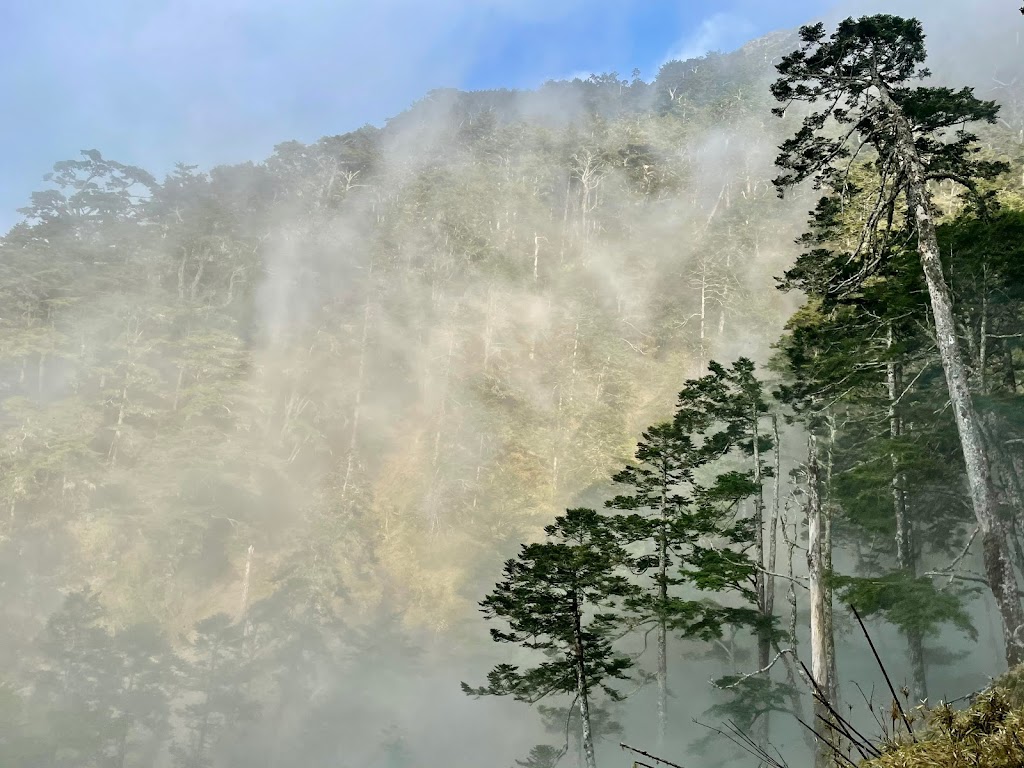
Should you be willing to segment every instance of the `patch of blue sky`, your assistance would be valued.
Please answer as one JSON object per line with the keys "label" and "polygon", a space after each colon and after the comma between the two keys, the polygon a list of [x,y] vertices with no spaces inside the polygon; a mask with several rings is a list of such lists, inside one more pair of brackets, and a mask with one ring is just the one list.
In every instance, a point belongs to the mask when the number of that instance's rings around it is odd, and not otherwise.
{"label": "patch of blue sky", "polygon": [[762,34],[799,25],[825,12],[832,3],[822,0],[789,0],[785,3],[726,0],[380,0],[106,0],[94,4],[66,0],[0,3],[0,93],[4,94],[5,117],[0,123],[0,139],[7,150],[0,186],[0,231],[7,229],[55,161],[77,157],[80,149],[97,148],[106,156],[162,175],[179,161],[207,167],[265,158],[277,142],[293,139],[308,141],[382,122],[434,88],[533,88],[547,80],[615,71],[627,79],[635,67],[649,81],[667,59],[733,49]]}

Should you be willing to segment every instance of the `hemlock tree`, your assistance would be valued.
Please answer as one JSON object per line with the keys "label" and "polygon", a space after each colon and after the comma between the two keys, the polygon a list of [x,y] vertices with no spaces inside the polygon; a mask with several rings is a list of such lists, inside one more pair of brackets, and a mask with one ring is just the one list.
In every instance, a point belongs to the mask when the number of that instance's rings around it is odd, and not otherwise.
{"label": "hemlock tree", "polygon": [[693,470],[705,460],[689,436],[672,422],[652,426],[644,432],[635,452],[636,464],[628,466],[612,477],[613,482],[630,487],[630,493],[618,495],[607,502],[606,507],[633,513],[621,520],[630,522],[628,538],[649,541],[655,546],[649,565],[653,566],[653,585],[632,601],[631,607],[641,618],[654,624],[657,635],[656,679],[658,691],[658,744],[663,746],[668,724],[668,664],[667,641],[670,627],[685,607],[678,598],[670,594],[670,588],[682,584],[683,580],[670,568],[679,558],[678,550],[689,542],[693,535],[687,524],[687,510],[690,500],[682,495],[693,482]]}
{"label": "hemlock tree", "polygon": [[[774,583],[765,575],[773,572],[774,544],[766,546],[765,527],[769,529],[768,540],[773,543],[776,520],[764,521],[763,478],[771,473],[762,460],[773,444],[758,426],[768,408],[752,362],[742,358],[727,368],[711,360],[708,375],[686,381],[673,422],[656,425],[644,432],[635,454],[636,463],[614,475],[613,482],[630,487],[630,492],[613,497],[606,506],[632,514],[620,517],[618,527],[630,541],[648,541],[654,553],[637,561],[653,574],[649,588],[627,603],[639,626],[652,623],[657,633],[658,741],[663,744],[668,720],[668,683],[667,640],[669,633],[710,641],[720,637],[725,626],[757,628],[760,669],[770,667]],[[757,604],[757,610],[729,608],[709,599],[683,599],[672,588],[685,586],[738,593],[744,601]],[[753,468],[744,472],[732,472],[734,450],[753,461]],[[694,473],[708,467],[717,472],[707,488],[695,481]],[[745,499],[753,499],[751,515],[736,515]],[[700,544],[714,540],[714,551]],[[749,704],[753,700],[748,689],[743,696]],[[743,686],[756,686],[747,677]]]}
{"label": "hemlock tree", "polygon": [[557,748],[547,745],[537,745],[532,748],[526,759],[515,761],[515,765],[521,768],[554,768],[563,756],[563,752]]}
{"label": "hemlock tree", "polygon": [[[801,28],[802,47],[783,58],[777,68],[781,76],[772,86],[772,94],[785,105],[772,111],[780,117],[792,102],[826,103],[806,117],[797,133],[782,144],[776,163],[784,172],[773,181],[780,192],[810,177],[835,193],[820,202],[818,212],[835,207],[834,198],[847,192],[845,173],[865,148],[874,149],[880,181],[873,206],[865,220],[862,237],[850,259],[851,265],[866,252],[872,254],[853,273],[834,277],[833,290],[842,291],[868,277],[886,255],[886,247],[904,209],[906,234],[916,236],[920,265],[928,289],[935,334],[963,451],[974,512],[981,532],[987,581],[1000,611],[1008,665],[1024,662],[1024,617],[1004,526],[1000,519],[989,459],[984,449],[981,424],[970,394],[969,379],[957,333],[949,288],[943,274],[929,182],[946,179],[961,185],[981,204],[986,197],[977,193],[976,181],[997,176],[1006,166],[977,159],[976,137],[962,128],[966,123],[981,120],[995,122],[997,104],[976,99],[970,88],[910,87],[910,80],[926,78],[924,36],[919,21],[888,15],[876,15],[843,21],[828,40],[822,23]],[[824,130],[829,122],[839,130],[835,135]]]}
{"label": "hemlock tree", "polygon": [[488,686],[474,689],[463,682],[462,690],[470,696],[507,695],[532,704],[554,694],[572,695],[579,708],[584,757],[587,768],[596,768],[590,701],[599,689],[615,702],[623,697],[612,685],[615,680],[625,680],[633,662],[612,648],[613,632],[621,624],[618,616],[608,611],[621,601],[637,594],[637,588],[624,573],[633,563],[608,520],[592,509],[571,509],[545,529],[547,541],[523,546],[518,557],[505,562],[505,578],[480,604],[486,619],[500,618],[508,623],[509,630],[490,629],[494,641],[513,643],[543,653],[547,660],[525,671],[512,664],[499,664],[488,675]]}
{"label": "hemlock tree", "polygon": [[[843,510],[834,531],[853,545],[871,536],[871,549],[858,553],[858,576],[833,574],[832,583],[839,590],[842,602],[854,604],[863,617],[878,614],[899,628],[906,639],[914,701],[928,697],[924,640],[950,621],[971,635],[958,597],[947,587],[937,588],[925,573],[924,553],[958,553],[966,539],[964,513],[974,522],[964,490],[960,448],[954,423],[943,407],[948,395],[932,342],[928,339],[925,291],[915,253],[901,252],[892,256],[869,284],[847,298],[819,295],[820,277],[843,269],[845,257],[811,259],[803,255],[780,288],[804,290],[809,302],[792,317],[778,346],[780,367],[792,381],[781,388],[781,398],[812,423],[816,401],[832,402],[838,426],[828,444],[832,481],[826,489],[831,507]],[[889,429],[878,430],[887,420]]]}
{"label": "hemlock tree", "polygon": [[[772,638],[770,626],[774,610],[774,576],[777,542],[778,508],[774,508],[769,518],[765,518],[764,482],[774,471],[764,463],[764,457],[776,449],[772,438],[761,422],[770,412],[762,383],[755,375],[755,365],[749,358],[739,358],[728,368],[713,360],[709,365],[709,374],[688,384],[680,395],[680,408],[675,421],[688,421],[691,426],[710,418],[713,425],[705,432],[703,450],[707,460],[725,457],[734,451],[751,461],[750,469],[729,477],[729,491],[725,498],[752,499],[752,508],[749,522],[754,542],[755,588],[758,610],[765,619],[764,629],[758,636],[758,667],[764,669],[769,665]],[[727,477],[721,475],[715,480],[718,486],[723,487]]]}
{"label": "hemlock tree", "polygon": [[758,671],[753,674],[726,676],[715,684],[732,693],[733,701],[723,706],[743,725],[760,724],[759,738],[767,744],[769,713],[787,697],[794,711],[799,710],[799,697],[791,685],[778,685],[771,680],[771,648],[777,647],[782,634],[777,628],[774,602],[779,506],[774,498],[767,517],[763,483],[776,472],[764,459],[776,450],[774,438],[762,422],[770,413],[763,385],[756,375],[753,361],[741,357],[727,367],[713,360],[708,364],[709,374],[687,382],[680,394],[675,420],[677,428],[693,434],[700,446],[703,464],[710,472],[703,485],[694,489],[695,505],[688,522],[695,538],[684,560],[683,577],[702,590],[727,593],[739,598],[743,608],[719,609],[712,622],[705,621],[703,629],[720,634],[724,626],[750,629],[756,638]]}
{"label": "hemlock tree", "polygon": [[174,655],[169,643],[155,625],[134,625],[112,636],[112,651],[115,658],[114,683],[109,694],[112,703],[109,708],[111,721],[116,730],[114,755],[111,764],[112,768],[123,768],[130,763],[129,756],[134,752],[162,742],[169,728],[169,691],[172,683],[172,662]]}
{"label": "hemlock tree", "polygon": [[[572,752],[577,768],[585,764],[584,746],[582,736],[582,721],[577,700],[567,707],[538,705],[537,709],[544,723],[545,729],[563,738],[561,749],[555,749],[560,759]],[[608,706],[590,703],[589,716],[591,737],[595,744],[607,738],[622,735],[623,729]]]}
{"label": "hemlock tree", "polygon": [[86,764],[102,760],[116,737],[116,729],[110,710],[112,698],[110,692],[116,676],[109,635],[102,624],[106,616],[98,594],[87,587],[67,595],[61,609],[52,615],[38,641],[40,664],[35,681],[35,695],[49,718],[48,728],[51,734],[49,764],[55,766]]}
{"label": "hemlock tree", "polygon": [[184,725],[183,738],[171,748],[176,764],[182,768],[206,768],[214,763],[213,753],[223,732],[255,718],[259,711],[259,704],[249,695],[248,686],[252,671],[244,658],[242,628],[233,622],[226,614],[220,613],[200,621],[196,626],[196,638],[190,658],[183,666],[186,688],[195,695],[178,711]]}

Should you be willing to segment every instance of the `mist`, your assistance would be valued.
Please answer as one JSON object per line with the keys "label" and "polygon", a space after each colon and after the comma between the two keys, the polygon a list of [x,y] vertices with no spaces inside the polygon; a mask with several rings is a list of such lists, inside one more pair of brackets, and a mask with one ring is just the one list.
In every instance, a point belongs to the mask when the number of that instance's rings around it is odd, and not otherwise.
{"label": "mist", "polygon": [[[489,12],[528,26],[585,13],[584,5],[494,2],[458,18],[469,45],[453,47],[444,9],[396,4],[380,17],[350,9],[366,38],[327,73],[308,60],[301,85],[276,81],[270,55],[248,69],[236,26],[241,4],[183,5],[197,37],[152,16],[123,43],[152,66],[164,66],[188,45],[220,47],[227,66],[203,86],[178,147],[196,147],[175,170],[145,126],[119,126],[123,154],[78,155],[78,136],[56,143],[77,163],[60,194],[37,194],[0,243],[0,440],[0,722],[18,734],[16,766],[75,765],[76,755],[98,754],[120,766],[511,766],[537,744],[559,745],[567,739],[524,703],[463,695],[459,682],[480,683],[495,663],[529,663],[529,654],[492,643],[477,603],[501,576],[502,564],[569,506],[602,504],[613,493],[609,477],[631,459],[641,429],[670,417],[681,383],[706,371],[708,362],[746,356],[763,365],[801,297],[776,290],[776,279],[792,262],[815,194],[804,189],[780,201],[772,184],[777,147],[797,123],[770,115],[773,65],[794,46],[793,18],[780,19],[777,32],[722,54],[704,52],[729,43],[711,26],[673,48],[694,58],[626,75],[557,80],[569,62],[543,61],[533,82],[470,92],[453,88],[487,39],[477,36]],[[826,21],[882,10],[921,18],[936,79],[1006,101],[1004,129],[1024,131],[1016,9],[986,0],[962,15],[948,3],[849,4],[827,10]],[[677,642],[670,685],[679,707],[665,756],[687,765],[730,758],[733,752],[697,723],[720,698],[708,680],[729,672],[736,661],[694,642]],[[976,689],[999,670],[998,633],[987,594],[969,604],[980,639],[949,629],[931,645],[967,654],[955,665],[934,665],[933,690],[952,699]],[[648,686],[613,710],[624,730],[598,745],[603,766],[631,763],[617,743],[653,744],[655,702]],[[857,628],[843,619],[837,624],[841,678],[868,688],[882,679]],[[245,133],[262,116],[233,93],[237,87],[288,93],[272,107],[289,115],[271,147]],[[77,715],[67,679],[74,669],[113,698],[117,729]],[[277,9],[261,18],[294,38],[329,36],[310,8],[291,17]],[[332,115],[340,132],[319,137],[309,131],[310,101],[329,98],[341,68],[345,80]],[[898,632],[876,621],[871,636],[889,659],[905,658]],[[104,682],[108,654],[131,660],[131,685]],[[786,470],[799,465],[803,439],[796,427],[782,434]],[[786,723],[776,740],[783,753],[801,759],[800,726]],[[837,569],[856,569],[856,553],[839,551]],[[66,742],[55,758],[46,749],[55,732]],[[427,60],[431,84],[411,91]],[[185,60],[189,84],[205,78]]]}

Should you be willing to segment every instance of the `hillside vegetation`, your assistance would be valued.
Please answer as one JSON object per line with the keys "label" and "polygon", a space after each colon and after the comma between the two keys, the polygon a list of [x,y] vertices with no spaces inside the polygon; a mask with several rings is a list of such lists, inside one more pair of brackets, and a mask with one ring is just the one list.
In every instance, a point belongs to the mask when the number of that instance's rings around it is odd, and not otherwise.
{"label": "hillside vegetation", "polygon": [[[478,766],[498,755],[520,755],[542,729],[490,719],[464,748],[439,734],[459,717],[457,677],[479,677],[493,657],[480,644],[479,600],[496,579],[541,578],[567,540],[585,561],[608,535],[583,504],[637,513],[603,564],[632,571],[622,583],[596,578],[578,596],[635,611],[627,630],[592,629],[605,657],[584,671],[607,674],[608,687],[585,717],[564,668],[552,685],[564,699],[540,712],[558,747],[537,747],[521,766],[543,768],[571,747],[592,765],[591,738],[619,734],[620,654],[639,652],[641,627],[659,625],[683,671],[642,673],[634,682],[661,675],[662,704],[688,695],[761,739],[804,749],[798,730],[771,732],[808,698],[795,659],[809,619],[804,587],[828,572],[827,594],[898,630],[916,686],[951,658],[925,643],[951,631],[977,640],[978,544],[965,466],[910,234],[912,224],[892,212],[879,250],[849,259],[879,183],[877,165],[857,164],[841,203],[798,244],[822,191],[803,186],[778,197],[776,155],[807,111],[773,117],[775,68],[800,40],[780,33],[729,53],[666,63],[652,82],[609,74],[522,91],[436,91],[386,123],[306,144],[286,140],[264,161],[204,170],[182,164],[163,179],[92,149],[56,164],[0,247],[0,766]],[[981,157],[1008,162],[978,183],[999,205],[986,209],[949,181],[934,182],[941,243],[976,399],[991,441],[1015,568],[1024,564],[1019,521],[1024,454],[1021,250],[1024,246],[1024,91],[1005,89],[1001,123],[979,125]],[[804,567],[814,508],[827,529],[825,561]],[[658,502],[648,470],[668,455],[679,475]],[[469,693],[524,695],[513,672]],[[665,590],[640,594],[635,578],[658,567]],[[832,291],[835,275],[861,281],[848,293]],[[712,740],[708,765],[734,757]],[[631,718],[645,738],[654,738],[648,714]],[[527,575],[506,558],[536,556]],[[670,515],[664,499],[687,486]],[[694,733],[667,737],[681,751]]]}

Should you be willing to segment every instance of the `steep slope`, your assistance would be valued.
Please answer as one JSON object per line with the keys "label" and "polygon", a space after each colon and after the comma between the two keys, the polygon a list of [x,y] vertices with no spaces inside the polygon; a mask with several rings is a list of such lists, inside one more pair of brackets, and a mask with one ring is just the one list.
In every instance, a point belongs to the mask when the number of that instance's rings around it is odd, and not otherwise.
{"label": "steep slope", "polygon": [[469,613],[479,580],[514,543],[529,535],[624,456],[636,429],[669,402],[680,381],[713,355],[761,349],[781,321],[781,298],[755,287],[785,261],[796,223],[769,187],[775,127],[767,113],[768,42],[730,55],[667,65],[653,85],[605,77],[546,86],[536,93],[434,93],[381,129],[368,128],[307,146],[284,142],[265,163],[213,169],[209,174],[183,167],[161,183],[91,152],[62,164],[4,243],[7,312],[4,318],[6,539],[12,547],[31,541],[56,563],[42,594],[71,581],[95,584],[120,622],[152,617],[181,631],[214,609],[237,609],[246,552],[254,545],[251,596],[265,596],[280,568],[336,568],[358,606],[372,606],[386,583],[413,619],[442,626]]}

